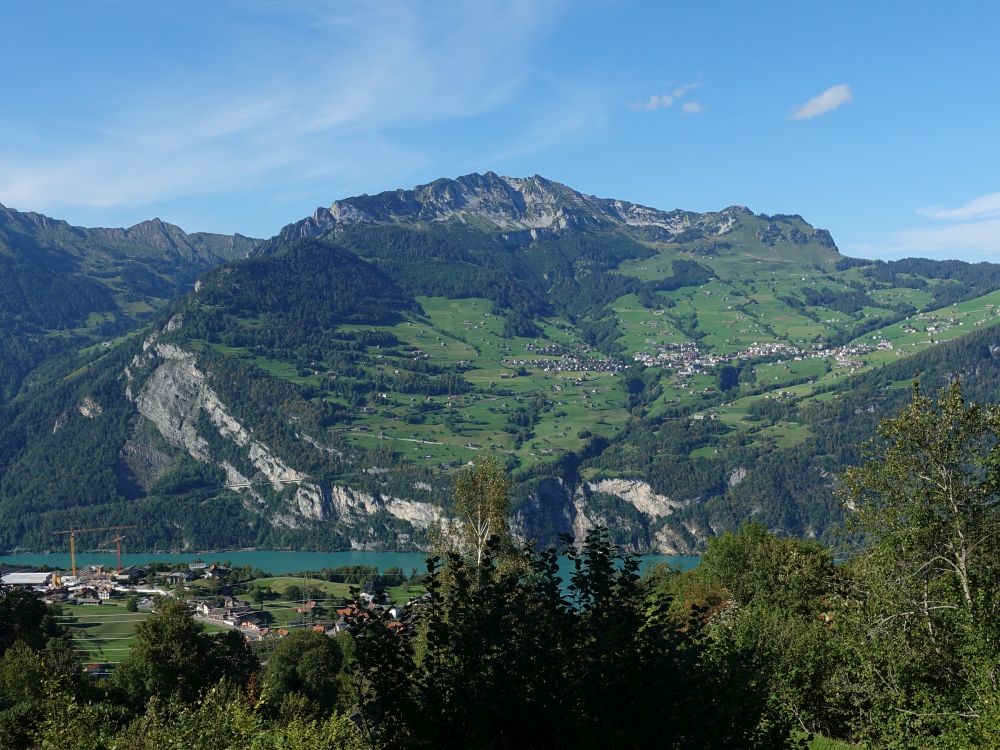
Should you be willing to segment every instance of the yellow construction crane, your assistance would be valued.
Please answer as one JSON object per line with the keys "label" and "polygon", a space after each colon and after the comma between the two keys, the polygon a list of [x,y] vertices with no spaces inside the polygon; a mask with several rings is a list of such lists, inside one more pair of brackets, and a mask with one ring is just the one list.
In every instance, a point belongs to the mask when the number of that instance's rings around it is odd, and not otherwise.
{"label": "yellow construction crane", "polygon": [[71,573],[75,577],[77,572],[75,552],[75,538],[77,533],[108,531],[120,532],[122,530],[136,528],[138,527],[134,525],[124,525],[120,526],[102,527],[78,528],[71,527],[69,530],[54,532],[52,534],[59,535],[69,535],[71,565]]}

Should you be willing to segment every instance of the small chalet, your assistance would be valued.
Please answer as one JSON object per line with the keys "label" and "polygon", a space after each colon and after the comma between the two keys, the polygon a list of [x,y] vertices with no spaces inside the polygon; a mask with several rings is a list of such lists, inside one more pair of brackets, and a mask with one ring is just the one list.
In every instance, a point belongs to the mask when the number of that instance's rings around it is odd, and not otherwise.
{"label": "small chalet", "polygon": [[321,609],[316,601],[312,600],[308,600],[305,604],[296,608],[296,612],[300,614],[311,614],[316,613],[317,609]]}
{"label": "small chalet", "polygon": [[230,569],[216,564],[213,564],[204,570],[204,577],[209,579],[220,580],[227,578],[230,574]]}

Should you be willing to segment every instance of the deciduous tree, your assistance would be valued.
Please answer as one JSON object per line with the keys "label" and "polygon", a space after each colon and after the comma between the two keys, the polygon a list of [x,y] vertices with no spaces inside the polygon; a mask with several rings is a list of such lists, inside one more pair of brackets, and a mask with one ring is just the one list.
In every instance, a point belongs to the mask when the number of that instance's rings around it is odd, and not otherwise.
{"label": "deciduous tree", "polygon": [[463,552],[478,565],[482,563],[488,545],[492,539],[496,549],[502,553],[511,547],[508,523],[510,482],[505,469],[493,455],[484,452],[477,455],[473,465],[458,472],[455,477],[452,513],[458,524],[457,529]]}

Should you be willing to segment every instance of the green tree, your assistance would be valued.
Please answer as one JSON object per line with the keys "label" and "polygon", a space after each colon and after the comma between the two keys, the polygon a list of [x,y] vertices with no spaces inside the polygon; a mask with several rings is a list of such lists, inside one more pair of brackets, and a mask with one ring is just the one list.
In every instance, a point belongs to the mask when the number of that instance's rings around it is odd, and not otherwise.
{"label": "green tree", "polygon": [[911,402],[898,415],[881,423],[877,439],[865,447],[866,463],[844,473],[843,495],[851,518],[869,545],[853,566],[855,587],[850,603],[854,668],[851,674],[858,709],[860,735],[878,746],[901,747],[965,732],[985,714],[997,714],[1000,678],[1000,467],[1000,407],[966,403],[961,382],[957,381],[939,391],[936,402],[914,386]]}
{"label": "green tree", "polygon": [[564,596],[556,551],[534,554],[515,552],[520,564],[499,564],[495,541],[487,545],[480,562],[452,551],[441,566],[432,560],[426,582],[430,599],[421,607],[416,629],[390,628],[377,614],[355,618],[356,678],[363,731],[371,746],[492,748],[505,747],[598,748],[614,747],[661,748],[720,747],[774,749],[790,746],[790,723],[770,711],[771,684],[756,676],[752,654],[709,641],[692,625],[686,626],[668,618],[666,602],[648,600],[638,582],[637,562],[613,547],[606,529],[591,533],[580,551],[572,551],[571,601]]}
{"label": "green tree", "polygon": [[845,730],[832,678],[840,662],[837,615],[841,580],[829,551],[816,542],[775,536],[757,522],[745,524],[739,531],[710,539],[699,566],[691,571],[651,577],[651,586],[676,596],[673,608],[674,616],[685,617],[692,606],[701,608],[700,618],[707,623],[706,634],[753,663],[756,677],[774,694],[775,710],[790,715],[803,730],[842,734]]}
{"label": "green tree", "polygon": [[290,718],[301,712],[296,706],[300,706],[308,714],[328,715],[336,709],[340,683],[339,674],[343,666],[343,655],[337,641],[323,634],[299,628],[281,640],[269,658],[263,680],[263,698],[272,709]]}
{"label": "green tree", "polygon": [[34,592],[16,587],[0,587],[0,655],[19,640],[36,649],[42,648],[48,639],[62,635],[62,631],[51,614],[49,609]]}
{"label": "green tree", "polygon": [[112,686],[129,705],[138,708],[154,697],[166,701],[193,702],[209,687],[231,672],[234,680],[245,677],[252,670],[254,663],[245,646],[234,642],[242,637],[237,633],[217,639],[207,634],[202,625],[194,621],[184,602],[169,599],[164,601],[152,616],[138,625],[132,649],[113,674]]}
{"label": "green tree", "polygon": [[458,524],[457,529],[461,551],[478,564],[482,564],[487,545],[494,539],[498,550],[506,551],[511,545],[508,525],[510,481],[504,468],[492,453],[483,452],[477,455],[473,465],[458,472],[454,479],[454,493],[451,511]]}
{"label": "green tree", "polygon": [[23,641],[18,641],[0,656],[0,747],[28,747],[36,725],[39,721],[38,708],[44,703],[46,696],[45,687],[48,676],[41,657]]}
{"label": "green tree", "polygon": [[144,715],[134,721],[103,747],[126,748],[130,750],[160,750],[164,748],[183,748],[187,750],[218,750],[222,748],[246,748],[254,750],[357,750],[362,747],[357,731],[347,716],[335,715],[321,721],[310,718],[296,718],[285,724],[270,723],[232,684],[222,683],[208,691],[202,701],[193,705],[177,707],[153,700]]}

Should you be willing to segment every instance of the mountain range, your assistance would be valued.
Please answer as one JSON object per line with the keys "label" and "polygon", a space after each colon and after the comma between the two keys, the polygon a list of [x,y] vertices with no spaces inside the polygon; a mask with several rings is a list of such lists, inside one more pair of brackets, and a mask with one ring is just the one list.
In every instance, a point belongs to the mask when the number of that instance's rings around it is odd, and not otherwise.
{"label": "mountain range", "polygon": [[657,209],[585,195],[543,177],[511,178],[489,173],[337,201],[266,239],[193,233],[153,219],[127,229],[81,229],[47,217],[0,208],[0,549],[51,547],[51,531],[74,526],[136,524],[132,546],[195,549],[244,546],[397,549],[426,548],[433,527],[447,517],[451,474],[485,449],[500,456],[514,475],[514,531],[543,544],[602,522],[633,551],[694,552],[711,536],[754,517],[782,533],[829,538],[840,528],[835,482],[881,417],[900,405],[917,371],[928,386],[965,374],[976,397],[995,398],[1000,265],[912,260],[887,263],[844,257],[829,234],[796,215],[767,216],[738,205],[709,213]]}

